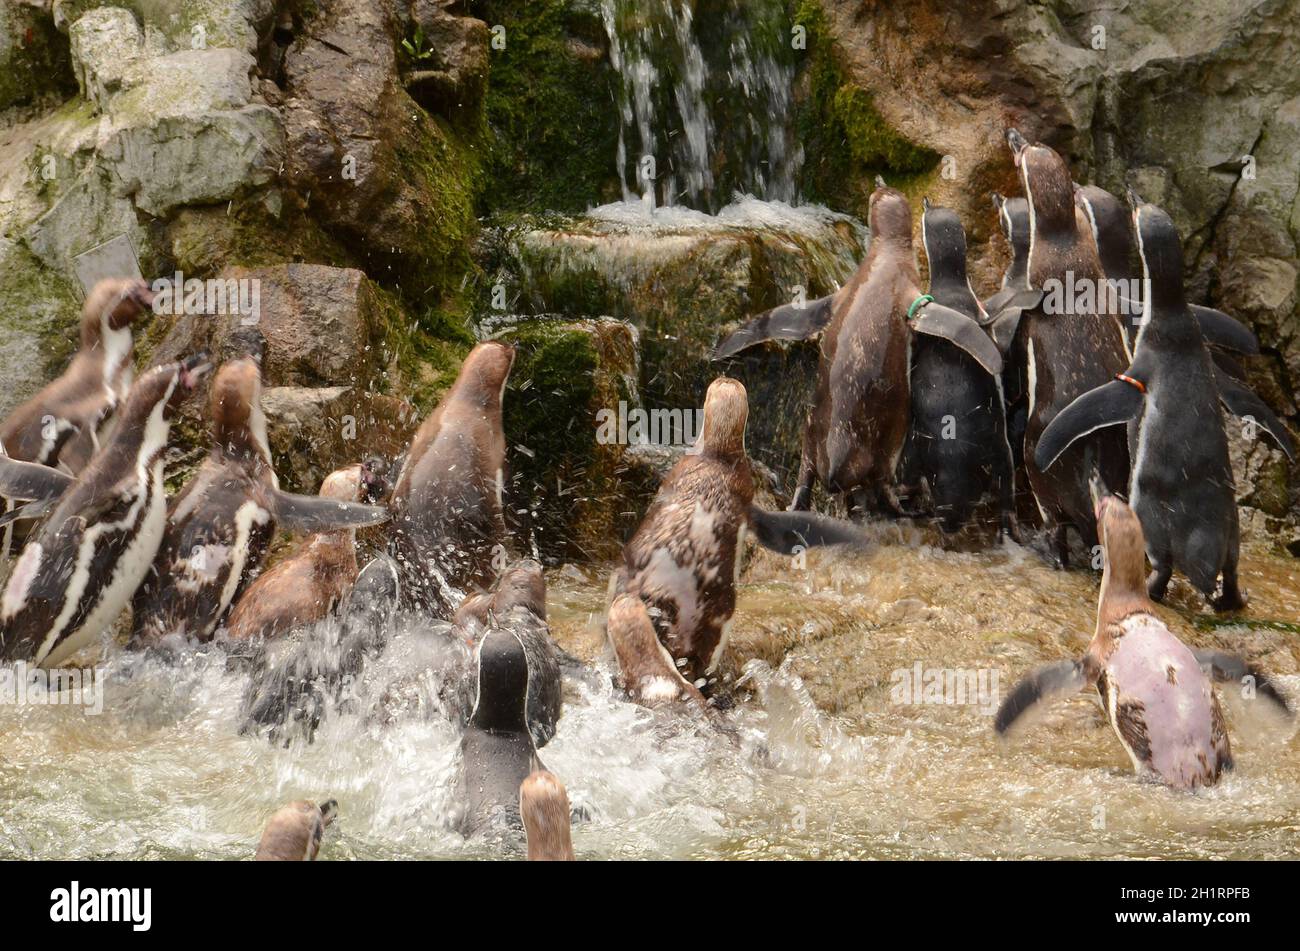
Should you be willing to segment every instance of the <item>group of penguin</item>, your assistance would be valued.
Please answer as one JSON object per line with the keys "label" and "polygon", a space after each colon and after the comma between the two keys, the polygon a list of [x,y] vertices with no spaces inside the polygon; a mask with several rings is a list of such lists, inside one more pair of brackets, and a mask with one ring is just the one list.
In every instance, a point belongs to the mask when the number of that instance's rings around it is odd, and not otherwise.
{"label": "group of penguin", "polygon": [[[1233,655],[1189,651],[1153,613],[1175,567],[1190,579],[1222,608],[1238,607],[1236,514],[1221,404],[1251,416],[1291,454],[1290,437],[1221,351],[1256,351],[1253,335],[1229,316],[1184,302],[1179,237],[1163,210],[1135,201],[1130,216],[1101,189],[1075,187],[1060,155],[1011,131],[1008,138],[1026,198],[996,200],[1014,258],[999,292],[981,304],[966,278],[964,231],[955,213],[927,205],[921,220],[931,286],[923,293],[912,249],[912,218],[906,197],[880,182],[870,201],[871,245],[853,278],[831,297],[763,313],[720,343],[719,360],[766,339],[820,339],[820,362],[790,511],[760,508],[745,444],[748,398],[741,381],[721,375],[707,387],[700,438],[670,469],[613,572],[605,626],[618,687],[640,705],[681,710],[725,730],[716,676],[735,610],[737,574],[747,535],[781,555],[824,544],[870,550],[870,537],[856,521],[810,512],[815,484],[844,497],[850,515],[878,508],[900,515],[899,479],[922,483],[945,529],[959,528],[986,494],[998,500],[1001,529],[1014,534],[1015,473],[1021,465],[1064,564],[1067,525],[1106,552],[1096,635],[1085,657],[1030,673],[1006,698],[995,723],[1002,733],[1037,701],[1093,685],[1137,771],[1183,789],[1212,784],[1232,759],[1212,680],[1254,676],[1258,694],[1288,706],[1264,676]],[[152,306],[146,284],[123,280],[99,283],[84,302],[80,349],[65,373],[0,424],[0,485],[6,546],[26,538],[0,599],[0,660],[54,667],[105,635],[130,604],[132,647],[171,652],[216,639],[252,660],[243,730],[311,735],[361,669],[397,635],[437,639],[444,711],[464,730],[454,824],[469,836],[500,827],[525,829],[530,858],[572,859],[568,794],[538,755],[558,729],[565,671],[579,664],[550,639],[542,565],[501,556],[512,548],[503,507],[507,460],[501,413],[515,350],[499,340],[482,341],[467,356],[454,383],[397,460],[367,459],[329,475],[315,498],[279,490],[260,406],[263,340],[253,327],[234,331],[208,389],[211,452],[183,489],[168,501],[163,477],[170,422],[213,367],[207,354],[152,368],[132,382],[132,324]],[[1043,289],[1051,279],[1100,280],[1123,267],[1135,242],[1148,288],[1135,332],[1109,312],[1054,314]],[[304,801],[285,806],[267,826],[258,857],[313,859],[338,807]],[[277,529],[304,535],[295,551],[263,572],[261,566]],[[361,571],[356,530],[383,524],[384,540]],[[941,438],[950,417],[963,429],[958,440]],[[1128,487],[1128,504],[1107,487]]]}

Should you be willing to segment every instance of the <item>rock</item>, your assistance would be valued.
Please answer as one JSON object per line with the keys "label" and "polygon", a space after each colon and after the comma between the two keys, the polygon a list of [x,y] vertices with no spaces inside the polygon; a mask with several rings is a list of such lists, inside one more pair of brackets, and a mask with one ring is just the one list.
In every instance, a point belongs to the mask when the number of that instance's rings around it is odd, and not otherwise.
{"label": "rock", "polygon": [[68,68],[68,42],[55,27],[44,0],[10,0],[0,6],[0,113],[14,106],[29,103],[46,94],[58,95],[66,92],[69,85]]}
{"label": "rock", "polygon": [[547,558],[588,560],[612,557],[641,516],[625,490],[625,442],[599,424],[607,415],[641,408],[638,386],[638,333],[630,324],[607,318],[572,321],[537,318],[515,322],[499,332],[500,337],[518,348],[503,404],[510,479],[507,492],[507,520],[518,527],[521,549],[527,536]]}
{"label": "rock", "polygon": [[143,30],[129,11],[118,7],[108,7],[88,11],[69,27],[69,34],[73,71],[84,97],[104,107],[113,94],[121,88],[125,75],[135,60],[145,55]]}
{"label": "rock", "polygon": [[78,341],[65,332],[65,328],[76,325],[80,310],[78,298],[70,283],[46,272],[24,248],[0,237],[0,366],[3,370],[4,385],[0,392],[0,420],[38,391],[51,379],[63,371]]}
{"label": "rock", "polygon": [[411,70],[406,77],[406,87],[416,101],[432,113],[452,117],[476,110],[484,96],[489,68],[488,44],[489,36],[488,25],[481,20],[453,12],[458,5],[441,0],[410,0],[410,16],[424,42],[424,48],[416,51],[416,57],[409,57]]}

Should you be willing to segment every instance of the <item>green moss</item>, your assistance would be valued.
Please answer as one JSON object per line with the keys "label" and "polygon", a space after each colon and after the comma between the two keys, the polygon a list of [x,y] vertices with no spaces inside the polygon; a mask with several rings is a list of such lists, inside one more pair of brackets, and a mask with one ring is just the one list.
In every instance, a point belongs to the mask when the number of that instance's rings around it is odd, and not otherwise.
{"label": "green moss", "polygon": [[485,109],[491,135],[490,168],[492,185],[483,193],[483,206],[489,211],[500,209],[577,211],[617,196],[615,161],[618,127],[611,89],[612,73],[607,56],[580,56],[575,50],[577,42],[590,51],[603,50],[603,34],[593,12],[584,14],[578,4],[563,0],[481,0],[472,6],[473,15],[506,29],[506,49],[491,49]]}
{"label": "green moss", "polygon": [[938,170],[939,153],[912,142],[890,126],[875,108],[869,92],[854,84],[828,25],[820,0],[798,0],[793,20],[807,30],[807,60],[804,70],[805,91],[798,105],[796,124],[805,152],[802,187],[805,197],[863,217],[876,174],[883,176],[889,184],[910,194]]}

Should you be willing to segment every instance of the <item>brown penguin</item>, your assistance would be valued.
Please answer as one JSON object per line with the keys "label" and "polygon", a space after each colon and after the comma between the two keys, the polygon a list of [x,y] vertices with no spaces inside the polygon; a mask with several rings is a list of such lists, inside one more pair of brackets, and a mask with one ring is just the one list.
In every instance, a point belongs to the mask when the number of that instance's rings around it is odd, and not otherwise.
{"label": "brown penguin", "polygon": [[337,803],[332,799],[319,805],[306,800],[299,800],[282,807],[271,817],[264,831],[255,856],[255,861],[314,861],[317,857],[325,830],[330,825],[337,814]]}
{"label": "brown penguin", "polygon": [[388,505],[392,515],[390,549],[402,574],[402,592],[408,601],[443,618],[450,618],[466,591],[489,587],[495,575],[493,559],[504,552],[505,528],[502,505],[505,457],[505,442],[502,425],[502,396],[514,358],[514,349],[500,342],[484,342],[475,347],[466,359],[454,384],[415,435]]}
{"label": "brown penguin", "polygon": [[83,304],[79,349],[65,372],[16,410],[0,425],[0,445],[11,458],[53,466],[60,463],[65,470],[75,475],[86,465],[99,443],[99,430],[106,419],[126,397],[134,377],[132,323],[152,306],[153,296],[145,282],[134,280],[104,280],[95,285]]}
{"label": "brown penguin", "polygon": [[[142,376],[130,390],[113,433],[75,480],[46,467],[0,459],[0,483],[10,481],[7,471],[16,466],[29,486],[24,492],[43,502],[55,500],[54,509],[26,544],[9,577],[0,604],[0,660],[26,660],[43,667],[56,666],[107,630],[125,607],[153,561],[163,537],[166,519],[164,456],[173,415],[209,367],[204,356],[159,367]],[[44,496],[31,484],[43,473],[49,473]]]}
{"label": "brown penguin", "polygon": [[616,596],[610,607],[607,622],[607,634],[618,664],[620,685],[632,700],[647,707],[653,707],[681,703],[701,705],[708,703],[698,688],[683,677],[671,656],[659,640],[645,605],[637,596],[625,593]]}
{"label": "brown penguin", "polygon": [[753,476],[743,443],[748,409],[745,387],[737,380],[719,376],[709,385],[700,436],[694,446],[668,473],[637,531],[624,547],[622,563],[613,581],[613,593],[629,592],[642,599],[661,640],[686,678],[693,682],[713,671],[722,653],[735,604],[735,581],[744,530],[749,527],[764,546],[785,555],[807,546],[845,543],[864,544],[864,536],[852,525],[809,513],[773,513],[753,506]]}
{"label": "brown penguin", "polygon": [[564,784],[548,770],[540,769],[532,772],[519,787],[519,807],[527,840],[527,857],[529,861],[574,861],[574,855],[571,838],[569,802]]}
{"label": "brown penguin", "polygon": [[258,362],[246,357],[225,362],[216,375],[211,386],[212,449],[198,471],[169,505],[166,533],[151,570],[133,599],[133,645],[146,646],[171,635],[207,641],[258,568],[277,525],[290,531],[317,532],[379,524],[388,517],[384,507],[282,493],[272,466],[260,401],[262,384]]}
{"label": "brown penguin", "polygon": [[814,482],[819,480],[829,492],[842,493],[852,508],[865,509],[880,501],[892,512],[902,514],[893,486],[910,419],[909,369],[912,331],[942,337],[969,353],[991,374],[1001,373],[1001,356],[988,337],[971,318],[936,303],[921,288],[913,250],[911,210],[902,193],[879,182],[869,201],[870,248],[848,284],[831,297],[808,303],[797,311],[790,305],[757,317],[718,346],[713,359],[728,356],[763,339],[821,336],[819,365],[813,404],[805,430],[799,479],[790,510],[809,510]]}
{"label": "brown penguin", "polygon": [[1233,765],[1223,713],[1207,672],[1219,681],[1248,678],[1257,696],[1264,696],[1289,713],[1289,707],[1263,675],[1249,668],[1241,659],[1214,651],[1194,651],[1182,643],[1155,614],[1155,607],[1147,595],[1143,531],[1137,517],[1127,503],[1108,493],[1095,476],[1091,483],[1105,557],[1095,634],[1083,658],[1042,667],[1018,683],[999,709],[994,726],[1003,734],[1022,713],[1041,700],[1095,686],[1109,721],[1139,775],[1152,777],[1181,790],[1215,785],[1222,771]]}
{"label": "brown penguin", "polygon": [[[237,641],[255,638],[271,638],[319,620],[328,615],[352,587],[358,575],[354,527],[313,534],[293,553],[266,571],[248,586],[235,605],[225,626],[226,637]],[[368,461],[331,473],[322,483],[319,494],[323,498],[354,502],[372,502],[377,496],[381,476]]]}
{"label": "brown penguin", "polygon": [[1107,309],[1107,295],[1094,293],[1105,281],[1095,244],[1088,233],[1081,233],[1070,172],[1060,155],[1045,145],[1028,143],[1014,128],[1007,135],[1029,202],[1031,231],[1027,275],[1028,287],[1036,294],[1057,287],[1093,287],[1092,307],[1081,312],[1054,313],[1058,295],[1045,293],[1035,306],[1024,309],[1012,346],[1018,351],[1014,361],[1026,367],[1026,390],[1029,402],[1024,435],[1024,461],[1029,482],[1047,526],[1055,531],[1057,554],[1062,566],[1068,563],[1067,526],[1073,525],[1090,548],[1098,542],[1088,486],[1088,476],[1094,465],[1108,485],[1128,484],[1128,450],[1123,432],[1101,430],[1084,443],[1076,444],[1051,472],[1045,472],[1034,462],[1034,452],[1041,434],[1056,415],[1083,393],[1110,381],[1129,364],[1118,318]]}

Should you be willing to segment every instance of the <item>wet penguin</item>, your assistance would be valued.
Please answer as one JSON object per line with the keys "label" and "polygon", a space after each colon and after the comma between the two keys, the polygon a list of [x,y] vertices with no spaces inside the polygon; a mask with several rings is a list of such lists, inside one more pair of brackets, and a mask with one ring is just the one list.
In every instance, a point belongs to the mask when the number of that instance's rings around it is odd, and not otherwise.
{"label": "wet penguin", "polygon": [[255,861],[315,861],[318,855],[325,829],[329,827],[337,814],[337,804],[333,799],[319,804],[304,800],[293,802],[277,811],[268,822],[258,846]]}
{"label": "wet penguin", "polygon": [[388,516],[384,507],[281,492],[272,465],[260,401],[262,384],[257,360],[247,357],[226,361],[214,377],[208,405],[212,423],[212,449],[193,478],[170,503],[164,539],[152,568],[133,600],[133,646],[149,646],[167,638],[208,640],[258,568],[277,527],[306,534],[381,524]]}
{"label": "wet penguin", "polygon": [[[1133,464],[1129,487],[1131,506],[1141,520],[1152,568],[1147,591],[1154,601],[1162,600],[1174,569],[1181,570],[1218,610],[1237,610],[1245,605],[1237,577],[1239,530],[1234,481],[1220,402],[1239,415],[1252,415],[1291,457],[1295,451],[1290,437],[1274,414],[1243,386],[1216,380],[1215,367],[1184,297],[1182,241],[1168,215],[1155,205],[1136,203],[1131,215],[1137,235],[1144,279],[1149,290],[1135,344],[1135,361],[1112,381],[1079,397],[1053,420],[1038,443],[1035,463],[1044,470],[1053,465],[1074,441],[1106,427],[1129,425]],[[1221,574],[1223,590],[1216,595]]]}
{"label": "wet penguin", "polygon": [[497,341],[477,344],[466,359],[454,384],[415,435],[388,504],[391,512],[390,551],[403,572],[404,599],[437,617],[450,619],[465,593],[489,587],[494,579],[493,556],[503,551],[506,534],[502,504],[506,444],[502,424],[502,398],[514,357],[514,349]]}
{"label": "wet penguin", "polygon": [[905,197],[879,180],[868,205],[871,242],[867,255],[847,285],[837,293],[796,310],[789,306],[759,317],[734,333],[717,348],[713,359],[721,359],[770,336],[808,339],[820,334],[820,358],[812,407],[805,430],[799,480],[790,508],[798,512],[810,508],[813,485],[818,481],[830,492],[843,494],[851,509],[865,511],[879,504],[897,514],[903,514],[894,490],[895,473],[910,421],[909,373],[913,332],[943,337],[967,352],[990,373],[1001,372],[1001,356],[982,330],[966,316],[935,302],[921,291],[913,252],[911,212]]}
{"label": "wet penguin", "polygon": [[457,789],[461,810],[458,827],[468,837],[499,827],[521,827],[519,792],[521,784],[533,772],[543,768],[526,719],[530,685],[529,666],[524,644],[514,632],[498,627],[488,631],[479,642],[475,657],[475,702],[461,743],[462,763]]}
{"label": "wet penguin", "polygon": [[[250,584],[233,607],[224,629],[225,637],[234,641],[274,637],[319,620],[329,614],[355,582],[359,571],[356,556],[355,528],[345,528],[314,534],[304,541],[299,549],[263,573]],[[323,482],[318,494],[323,498],[352,502],[373,503],[383,494],[382,460],[372,460],[333,472]]]}
{"label": "wet penguin", "polygon": [[1158,618],[1146,593],[1143,529],[1132,509],[1093,480],[1105,559],[1095,635],[1082,659],[1043,666],[1019,682],[1001,705],[994,724],[999,733],[1005,733],[1020,716],[1037,703],[1094,686],[1113,729],[1139,774],[1185,790],[1214,785],[1232,760],[1226,723],[1209,677],[1226,681],[1250,676],[1256,697],[1264,697],[1289,714],[1289,707],[1263,675],[1232,655],[1188,649]]}
{"label": "wet penguin", "polygon": [[[1005,408],[999,374],[991,374],[967,353],[944,338],[918,335],[913,344],[910,386],[912,419],[903,467],[905,483],[924,478],[941,527],[948,534],[960,530],[986,495],[998,501],[1001,533],[1015,534],[1013,460],[1006,430]],[[949,209],[932,206],[925,199],[921,233],[930,273],[929,294],[939,303],[982,325],[988,317],[971,289],[967,275],[965,233],[959,218]]]}
{"label": "wet penguin", "polygon": [[622,562],[612,582],[612,596],[626,591],[641,599],[654,623],[659,638],[688,682],[697,682],[713,671],[721,657],[735,605],[735,582],[744,534],[749,529],[763,546],[784,555],[814,545],[865,544],[863,533],[850,524],[808,513],[770,513],[753,505],[753,477],[743,441],[749,406],[744,386],[734,379],[719,377],[710,385],[704,402],[702,431],[695,445],[667,474],[637,531],[624,547]]}
{"label": "wet penguin", "polygon": [[[1093,295],[1093,308],[1074,314],[1074,300],[1060,314],[1056,295],[1048,293],[1022,314],[1012,346],[1025,367],[1028,402],[1024,444],[1025,471],[1046,526],[1054,532],[1057,556],[1062,568],[1069,563],[1066,529],[1073,525],[1089,548],[1098,542],[1088,487],[1089,472],[1095,465],[1108,484],[1125,485],[1128,477],[1128,454],[1124,433],[1104,429],[1070,449],[1059,465],[1046,473],[1034,461],[1034,451],[1043,432],[1054,417],[1080,395],[1111,380],[1128,364],[1121,328],[1114,315]],[[1070,285],[1100,287],[1104,277],[1093,240],[1080,230],[1071,178],[1062,157],[1045,145],[1029,143],[1013,128],[1007,136],[1030,206],[1031,235],[1027,279],[1033,294]]]}
{"label": "wet penguin", "polygon": [[519,787],[519,807],[527,840],[527,857],[529,861],[573,861],[575,857],[572,844],[569,800],[563,783],[549,771],[539,770],[530,774]]}
{"label": "wet penguin", "polygon": [[635,595],[624,593],[615,597],[610,607],[606,624],[607,636],[614,652],[619,671],[618,684],[634,702],[649,707],[683,704],[703,709],[708,703],[698,688],[683,677],[671,656],[659,640],[645,604]]}
{"label": "wet penguin", "polygon": [[27,660],[43,667],[56,666],[104,632],[119,615],[146,574],[162,542],[166,521],[166,501],[163,481],[164,455],[173,414],[208,368],[204,357],[157,367],[136,381],[122,407],[113,433],[74,482],[52,470],[49,488],[59,502],[24,548],[8,580],[0,606],[0,660]]}
{"label": "wet penguin", "polygon": [[103,425],[128,394],[134,376],[132,324],[152,307],[153,296],[145,282],[133,280],[107,280],[97,283],[84,302],[80,327],[80,346],[66,371],[16,410],[0,426],[0,445],[12,459],[61,467],[72,475],[80,472],[97,449]]}

